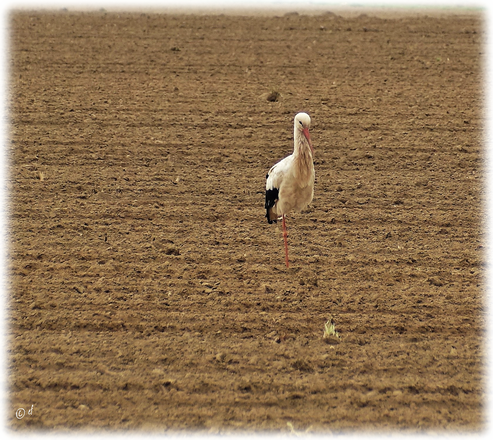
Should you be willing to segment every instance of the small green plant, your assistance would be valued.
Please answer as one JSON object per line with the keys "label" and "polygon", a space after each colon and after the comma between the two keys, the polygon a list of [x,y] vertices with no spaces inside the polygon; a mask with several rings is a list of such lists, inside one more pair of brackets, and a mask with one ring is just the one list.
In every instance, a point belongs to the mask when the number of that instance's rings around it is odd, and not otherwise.
{"label": "small green plant", "polygon": [[331,318],[325,323],[324,327],[323,338],[326,342],[331,343],[336,343],[340,342],[340,336],[338,332],[336,331],[335,327],[335,323],[331,316]]}
{"label": "small green plant", "polygon": [[300,435],[300,433],[295,430],[293,424],[291,422],[287,422],[287,426],[292,434],[299,437]]}

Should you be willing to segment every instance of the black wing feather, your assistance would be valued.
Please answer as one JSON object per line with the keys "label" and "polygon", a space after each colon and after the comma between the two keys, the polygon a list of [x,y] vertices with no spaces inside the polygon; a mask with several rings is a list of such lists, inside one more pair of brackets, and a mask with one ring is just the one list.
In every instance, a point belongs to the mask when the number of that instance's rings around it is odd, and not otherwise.
{"label": "black wing feather", "polygon": [[[276,222],[276,220],[270,220],[269,215],[269,209],[273,207],[278,200],[279,193],[279,189],[278,188],[275,188],[271,189],[267,189],[266,192],[266,198],[265,202],[266,216],[267,219],[269,224]],[[265,177],[268,178],[268,175]]]}

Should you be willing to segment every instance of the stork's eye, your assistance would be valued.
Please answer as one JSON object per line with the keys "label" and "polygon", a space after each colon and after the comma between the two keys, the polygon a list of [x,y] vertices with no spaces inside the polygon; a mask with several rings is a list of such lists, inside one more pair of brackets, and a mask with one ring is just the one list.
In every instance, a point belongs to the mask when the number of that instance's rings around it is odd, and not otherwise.
{"label": "stork's eye", "polygon": [[303,125],[302,121],[299,121],[299,122],[303,127]]}

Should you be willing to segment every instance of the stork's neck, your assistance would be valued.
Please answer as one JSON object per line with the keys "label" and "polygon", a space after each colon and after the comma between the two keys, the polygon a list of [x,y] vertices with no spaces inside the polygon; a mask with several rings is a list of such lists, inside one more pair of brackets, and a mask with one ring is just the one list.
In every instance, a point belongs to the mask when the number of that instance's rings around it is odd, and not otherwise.
{"label": "stork's neck", "polygon": [[311,149],[307,139],[304,135],[300,130],[295,129],[294,138],[294,149],[293,156],[301,161],[311,165],[313,162],[313,158]]}
{"label": "stork's neck", "polygon": [[295,130],[294,141],[294,150],[293,154],[295,169],[295,174],[299,180],[299,184],[303,187],[308,184],[313,173],[313,158],[311,149],[307,139],[302,132]]}

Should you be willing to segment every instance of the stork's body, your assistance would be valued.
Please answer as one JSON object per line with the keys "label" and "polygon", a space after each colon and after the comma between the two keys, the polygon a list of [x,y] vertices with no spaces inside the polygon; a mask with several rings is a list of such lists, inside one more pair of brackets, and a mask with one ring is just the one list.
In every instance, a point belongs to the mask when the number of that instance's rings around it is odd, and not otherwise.
{"label": "stork's body", "polygon": [[292,154],[283,159],[271,168],[266,177],[266,199],[265,204],[267,221],[272,224],[282,217],[285,250],[286,266],[289,267],[286,226],[285,221],[285,215],[292,211],[299,211],[306,207],[313,199],[315,172],[313,162],[313,149],[310,138],[309,129],[311,121],[307,113],[298,113],[294,120],[294,150]]}

